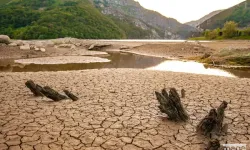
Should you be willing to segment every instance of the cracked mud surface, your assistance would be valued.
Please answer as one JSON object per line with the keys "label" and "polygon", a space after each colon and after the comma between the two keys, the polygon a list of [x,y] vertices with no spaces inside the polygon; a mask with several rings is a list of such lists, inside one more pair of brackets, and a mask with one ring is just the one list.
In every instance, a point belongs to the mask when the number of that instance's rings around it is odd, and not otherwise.
{"label": "cracked mud surface", "polygon": [[[207,140],[195,133],[195,128],[198,123],[207,113],[213,107],[218,107],[223,100],[229,103],[226,113],[225,123],[229,124],[228,135],[221,137],[221,143],[241,143],[250,144],[250,79],[240,79],[169,72],[164,72],[144,70],[118,69],[105,69],[101,70],[93,70],[66,72],[11,73],[0,73],[0,149],[39,149],[43,150],[50,149],[82,149],[91,150],[114,149],[127,150],[154,149],[161,150],[165,149],[169,150],[174,149],[204,149]],[[155,90],[160,90],[164,87],[176,87],[179,92],[182,87],[186,90],[186,98],[182,99],[184,105],[191,119],[186,123],[175,123],[161,118],[156,98],[154,94]],[[32,79],[37,83],[43,85],[48,85],[61,92],[61,94],[63,89],[68,89],[78,96],[79,100],[75,102],[69,100],[57,102],[52,102],[46,98],[34,97],[24,84],[27,79]]]}

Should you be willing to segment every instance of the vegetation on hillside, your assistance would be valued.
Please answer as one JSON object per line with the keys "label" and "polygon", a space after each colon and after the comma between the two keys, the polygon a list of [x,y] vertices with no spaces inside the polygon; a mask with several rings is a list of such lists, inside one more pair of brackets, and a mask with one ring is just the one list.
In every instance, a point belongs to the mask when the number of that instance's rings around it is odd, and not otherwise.
{"label": "vegetation on hillside", "polygon": [[223,28],[219,28],[212,30],[208,30],[204,31],[203,36],[204,37],[200,37],[190,38],[193,40],[202,40],[200,39],[207,40],[213,40],[230,39],[250,39],[250,27],[246,28],[238,28],[238,23],[237,23],[233,21],[229,21],[225,23]]}
{"label": "vegetation on hillside", "polygon": [[102,14],[87,0],[68,1],[62,0],[16,0],[12,2],[1,6],[0,7],[0,34],[4,34],[8,35],[12,38],[17,39],[49,39],[67,37],[71,37],[91,39],[107,39],[126,38],[125,32],[118,27],[111,19],[107,17]]}
{"label": "vegetation on hillside", "polygon": [[199,26],[203,29],[211,29],[222,28],[225,22],[232,21],[237,22],[239,27],[241,27],[241,28],[250,26],[250,1],[248,0],[245,2],[243,2],[231,8],[227,9],[212,17],[206,21],[205,21]]}

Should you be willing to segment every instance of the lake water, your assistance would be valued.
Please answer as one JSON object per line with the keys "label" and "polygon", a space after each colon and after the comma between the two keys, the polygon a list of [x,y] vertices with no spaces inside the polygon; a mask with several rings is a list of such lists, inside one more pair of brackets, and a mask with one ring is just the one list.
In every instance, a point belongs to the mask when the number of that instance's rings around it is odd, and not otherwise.
{"label": "lake water", "polygon": [[107,56],[103,57],[111,60],[110,62],[100,63],[76,64],[62,64],[42,65],[38,65],[34,64],[26,65],[15,64],[13,60],[0,60],[0,72],[27,72],[50,71],[57,71],[78,70],[92,69],[113,68],[136,68],[153,70],[180,72],[211,75],[230,77],[250,78],[250,70],[223,69],[206,67],[200,63],[189,61],[185,62],[183,61],[171,60],[167,60],[163,58],[139,55],[127,53],[112,52]]}

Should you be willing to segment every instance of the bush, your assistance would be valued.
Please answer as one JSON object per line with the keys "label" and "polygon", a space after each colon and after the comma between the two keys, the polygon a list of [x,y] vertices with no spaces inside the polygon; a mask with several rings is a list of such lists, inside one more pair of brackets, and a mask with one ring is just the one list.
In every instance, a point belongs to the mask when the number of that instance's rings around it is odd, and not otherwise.
{"label": "bush", "polygon": [[226,38],[231,38],[237,35],[237,30],[238,24],[232,21],[227,22],[225,23],[223,29],[222,27],[223,36]]}

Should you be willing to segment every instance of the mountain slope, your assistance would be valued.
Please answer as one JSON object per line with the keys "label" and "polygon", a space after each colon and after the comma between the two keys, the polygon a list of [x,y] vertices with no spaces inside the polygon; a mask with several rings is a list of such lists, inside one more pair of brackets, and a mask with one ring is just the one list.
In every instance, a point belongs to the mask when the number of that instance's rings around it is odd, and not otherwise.
{"label": "mountain slope", "polygon": [[196,32],[198,31],[194,28],[190,26],[186,25],[184,25],[180,23],[174,19],[170,18],[167,18],[159,13],[154,11],[148,10],[142,7],[139,3],[134,1],[135,0],[121,0],[123,1],[117,0],[93,0],[93,1],[98,8],[101,9],[102,13],[106,15],[111,16],[116,19],[121,21],[129,17],[132,22],[131,22],[142,29],[146,30],[151,31],[151,35],[153,35],[156,37],[161,38],[172,39],[185,38],[191,35],[191,32]]}
{"label": "mountain slope", "polygon": [[5,34],[10,35],[11,38],[24,39],[48,39],[66,37],[86,38],[97,39],[97,38],[101,39],[124,38],[126,37],[125,32],[120,29],[112,20],[101,13],[87,0],[78,0],[74,1],[56,0],[16,0],[6,4],[2,4],[0,8],[0,34]]}
{"label": "mountain slope", "polygon": [[224,23],[227,21],[234,21],[238,23],[239,25],[239,27],[245,27],[250,26],[250,0],[245,1],[235,6],[225,10],[221,12],[207,20],[200,24],[199,27],[203,29],[214,29],[220,27],[220,28],[223,27]]}
{"label": "mountain slope", "polygon": [[209,19],[214,16],[223,11],[224,10],[216,10],[218,11],[214,11],[206,15],[198,20],[192,21],[185,23],[186,24],[191,26],[196,27],[205,21]]}

